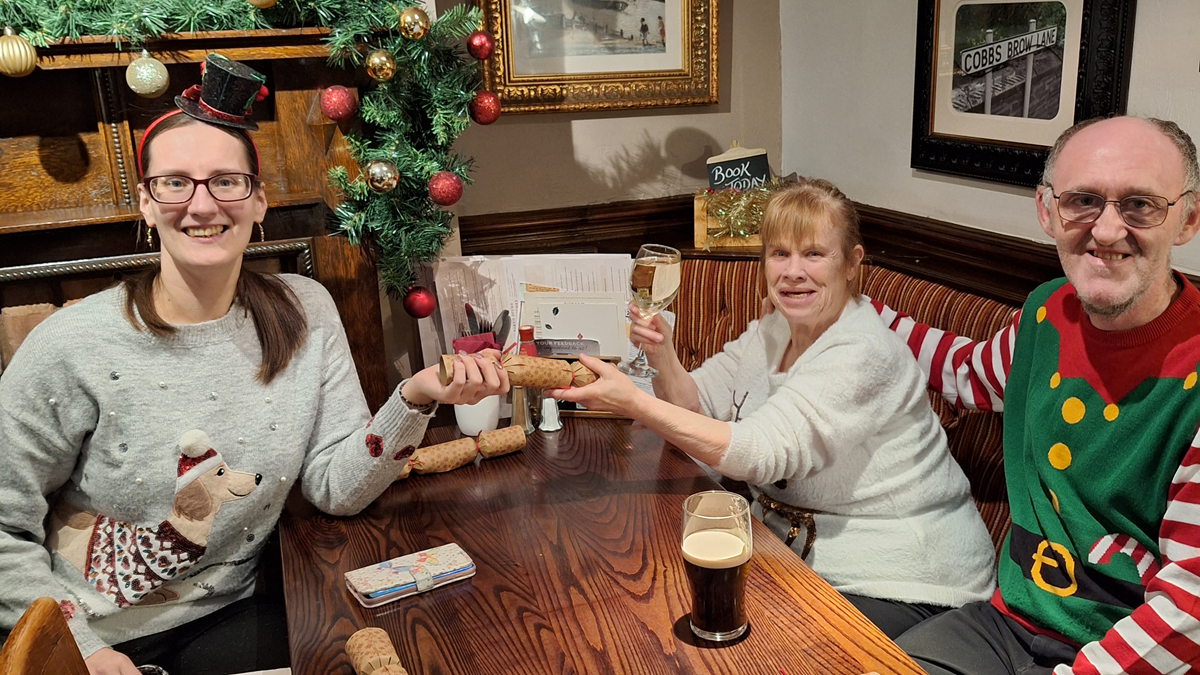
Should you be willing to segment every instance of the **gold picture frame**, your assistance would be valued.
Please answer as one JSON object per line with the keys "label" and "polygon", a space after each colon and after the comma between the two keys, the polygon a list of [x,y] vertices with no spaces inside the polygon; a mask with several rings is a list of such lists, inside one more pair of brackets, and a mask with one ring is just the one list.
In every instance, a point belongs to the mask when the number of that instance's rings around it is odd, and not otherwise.
{"label": "gold picture frame", "polygon": [[496,38],[494,52],[484,63],[484,86],[498,96],[504,113],[566,112],[705,105],[718,103],[717,0],[481,0],[485,28]]}

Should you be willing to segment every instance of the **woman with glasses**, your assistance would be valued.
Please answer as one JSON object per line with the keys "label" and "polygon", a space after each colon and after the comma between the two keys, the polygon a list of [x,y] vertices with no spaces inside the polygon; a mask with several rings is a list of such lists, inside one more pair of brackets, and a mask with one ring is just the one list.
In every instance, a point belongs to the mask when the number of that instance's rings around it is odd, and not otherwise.
{"label": "woman with glasses", "polygon": [[755,498],[753,512],[819,574],[893,639],[929,616],[972,601],[987,600],[994,587],[994,547],[970,495],[967,479],[949,452],[943,430],[926,397],[924,379],[902,341],[883,327],[872,305],[856,294],[863,252],[855,206],[839,189],[824,180],[803,180],[774,194],[763,214],[761,271],[771,311],[694,371],[686,372],[674,350],[670,326],[660,317],[635,319],[630,337],[644,346],[650,365],[660,372],[653,382],[655,397],[643,392],[613,366],[589,357],[580,358],[602,378],[585,387],[546,392],[556,398],[583,403],[589,409],[614,411],[636,419],[718,474],[748,483]]}
{"label": "woman with glasses", "polygon": [[210,54],[202,82],[175,100],[180,108],[151,123],[139,145],[139,204],[148,229],[162,245],[160,265],[52,315],[29,335],[0,380],[0,625],[10,630],[29,602],[44,595],[57,599],[92,675],[137,675],[135,664],[155,663],[175,675],[242,672],[287,666],[287,639],[282,607],[253,597],[258,561],[293,485],[319,509],[336,516],[357,513],[384,491],[402,471],[437,403],[471,403],[509,389],[505,371],[471,357],[458,360],[452,384],[441,386],[435,370],[426,370],[403,382],[372,419],[368,411],[343,328],[332,299],[319,283],[297,275],[265,275],[243,268],[243,253],[267,211],[248,107],[265,93],[262,75],[238,63]]}

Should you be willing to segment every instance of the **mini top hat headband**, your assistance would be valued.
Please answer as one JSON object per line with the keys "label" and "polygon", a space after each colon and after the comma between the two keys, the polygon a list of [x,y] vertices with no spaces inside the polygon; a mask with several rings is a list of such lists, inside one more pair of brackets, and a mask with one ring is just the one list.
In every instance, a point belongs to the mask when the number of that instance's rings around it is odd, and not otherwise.
{"label": "mini top hat headband", "polygon": [[[231,60],[217,53],[210,53],[201,65],[201,84],[191,86],[174,99],[178,108],[159,117],[148,126],[139,143],[137,157],[139,173],[142,169],[142,153],[145,140],[159,123],[182,112],[195,119],[208,123],[245,130],[257,130],[259,125],[250,117],[253,104],[266,98],[269,93],[265,85],[266,79],[264,75],[241,63]],[[257,149],[255,145],[256,164],[258,164]]]}

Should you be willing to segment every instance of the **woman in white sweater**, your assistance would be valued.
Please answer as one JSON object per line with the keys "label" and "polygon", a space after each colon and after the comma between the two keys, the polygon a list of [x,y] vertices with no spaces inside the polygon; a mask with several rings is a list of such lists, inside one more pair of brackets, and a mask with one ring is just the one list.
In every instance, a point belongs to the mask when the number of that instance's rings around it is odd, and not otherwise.
{"label": "woman in white sweater", "polygon": [[750,483],[755,513],[815,570],[892,638],[938,611],[991,597],[994,586],[994,554],[991,540],[972,502],[967,479],[949,453],[943,431],[925,396],[925,381],[905,345],[880,322],[873,308],[855,294],[863,254],[854,205],[834,186],[823,180],[805,180],[774,195],[764,214],[762,272],[767,285],[768,313],[698,369],[688,374],[673,349],[670,329],[661,318],[635,320],[631,338],[645,346],[650,364],[660,372],[653,382],[657,398],[640,391],[612,365],[581,356],[602,378],[591,386],[548,393],[560,399],[579,402],[591,409],[621,412],[643,423],[700,462],[725,476]]}

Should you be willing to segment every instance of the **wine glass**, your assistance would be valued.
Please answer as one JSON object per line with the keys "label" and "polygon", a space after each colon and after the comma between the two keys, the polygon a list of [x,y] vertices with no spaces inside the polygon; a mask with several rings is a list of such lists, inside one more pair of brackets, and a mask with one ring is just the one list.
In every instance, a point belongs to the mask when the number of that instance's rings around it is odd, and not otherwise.
{"label": "wine glass", "polygon": [[[676,249],[664,245],[648,244],[642,246],[633,262],[630,280],[634,303],[643,317],[653,317],[670,305],[678,293],[681,277],[681,253]],[[631,376],[652,378],[658,375],[658,371],[647,364],[644,348],[640,348],[635,359],[618,364],[619,371]]]}

